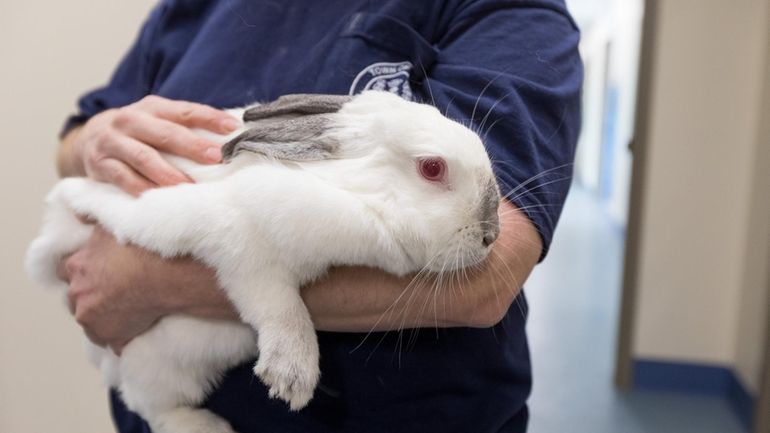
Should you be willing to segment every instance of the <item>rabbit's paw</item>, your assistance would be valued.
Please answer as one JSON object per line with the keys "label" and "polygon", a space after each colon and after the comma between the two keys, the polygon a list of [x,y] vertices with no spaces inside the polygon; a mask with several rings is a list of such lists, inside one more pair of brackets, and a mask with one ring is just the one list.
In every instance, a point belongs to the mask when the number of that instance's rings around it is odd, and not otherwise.
{"label": "rabbit's paw", "polygon": [[311,399],[319,379],[320,373],[318,362],[318,348],[315,342],[303,344],[293,344],[288,341],[283,341],[269,347],[260,349],[260,355],[253,372],[269,387],[269,397],[278,398],[288,403],[292,411],[297,411],[305,407]]}

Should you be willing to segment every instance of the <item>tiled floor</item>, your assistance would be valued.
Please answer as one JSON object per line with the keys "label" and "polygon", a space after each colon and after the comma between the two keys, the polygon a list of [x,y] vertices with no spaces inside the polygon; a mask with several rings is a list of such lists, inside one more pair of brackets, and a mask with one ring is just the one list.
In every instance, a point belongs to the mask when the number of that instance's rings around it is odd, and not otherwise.
{"label": "tiled floor", "polygon": [[667,393],[637,392],[622,394],[613,390],[612,383],[617,318],[620,290],[623,233],[611,224],[591,195],[577,188],[573,188],[557,232],[553,247],[544,263],[535,270],[525,289],[530,303],[530,319],[528,327],[534,368],[534,388],[530,403],[532,415],[529,433],[745,433],[725,402],[715,398]]}

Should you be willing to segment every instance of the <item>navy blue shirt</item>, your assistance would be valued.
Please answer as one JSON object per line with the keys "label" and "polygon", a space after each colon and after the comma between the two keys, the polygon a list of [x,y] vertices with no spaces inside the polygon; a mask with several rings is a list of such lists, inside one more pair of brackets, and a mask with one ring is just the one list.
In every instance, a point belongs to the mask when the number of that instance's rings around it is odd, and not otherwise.
{"label": "navy blue shirt", "polygon": [[[65,130],[108,108],[123,106],[150,94],[200,102],[223,108],[274,99],[288,93],[354,94],[366,89],[385,90],[438,106],[441,111],[479,131],[490,155],[503,193],[527,214],[539,231],[546,252],[567,192],[579,126],[582,68],[578,53],[578,31],[561,0],[477,0],[417,1],[411,0],[241,1],[163,0],[152,12],[137,40],[105,87],[86,94],[79,102],[79,113],[70,118]],[[268,399],[266,390],[247,364],[231,371],[205,405],[230,421],[239,433],[291,432],[398,433],[472,433],[525,432],[527,420],[526,401],[532,382],[525,332],[526,303],[522,294],[499,324],[489,329],[457,328],[370,334],[319,332],[322,381],[307,409],[292,414],[282,402]],[[124,406],[113,392],[113,414],[120,433],[150,432],[146,424]]]}

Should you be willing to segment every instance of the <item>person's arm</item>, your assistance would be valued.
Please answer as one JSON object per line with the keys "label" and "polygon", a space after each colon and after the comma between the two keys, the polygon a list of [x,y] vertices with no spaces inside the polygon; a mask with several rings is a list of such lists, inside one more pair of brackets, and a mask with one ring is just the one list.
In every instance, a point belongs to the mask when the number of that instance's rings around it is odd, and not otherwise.
{"label": "person's arm", "polygon": [[[501,207],[501,232],[489,257],[479,268],[415,279],[413,275],[399,278],[379,270],[359,267],[340,267],[332,269],[325,278],[302,288],[302,295],[317,329],[326,331],[363,332],[420,327],[489,327],[498,322],[507,311],[536,262],[541,250],[540,239],[529,219],[505,201]],[[113,347],[117,352],[132,338],[147,329],[158,319],[169,314],[187,314],[209,319],[234,320],[240,319],[223,291],[219,289],[213,270],[190,258],[167,260],[134,246],[120,246],[109,233],[97,228],[94,235],[84,247],[67,259],[60,271],[62,277],[70,281],[68,296],[75,318],[94,342]]]}
{"label": "person's arm", "polygon": [[56,164],[59,177],[75,177],[86,176],[85,168],[81,157],[79,157],[80,152],[74,148],[76,142],[83,125],[73,127],[62,139],[57,154]]}
{"label": "person's arm", "polygon": [[[501,205],[501,232],[488,259],[476,268],[442,274],[426,273],[418,277],[414,273],[401,278],[377,269],[350,266],[332,268],[325,277],[300,289],[317,330],[343,332],[363,332],[422,327],[490,327],[499,322],[507,311],[536,262],[541,250],[540,238],[529,220],[508,202]],[[217,285],[212,271],[199,266],[191,260],[181,266],[187,268],[161,285],[168,287],[173,285],[174,278],[187,276],[180,292],[175,295],[168,292],[166,299],[160,301],[168,312],[180,312],[217,319],[238,319],[237,315],[221,291],[213,290]],[[188,298],[181,293],[193,293]]]}
{"label": "person's arm", "polygon": [[500,321],[508,310],[537,261],[541,250],[540,237],[528,218],[507,202],[503,202],[500,209],[501,232],[489,257],[478,268],[446,273],[441,275],[429,274],[424,279],[413,276],[397,277],[378,270],[353,267],[334,268],[327,277],[302,289],[302,297],[310,311],[317,329],[330,331],[363,332],[422,327],[491,327]]}

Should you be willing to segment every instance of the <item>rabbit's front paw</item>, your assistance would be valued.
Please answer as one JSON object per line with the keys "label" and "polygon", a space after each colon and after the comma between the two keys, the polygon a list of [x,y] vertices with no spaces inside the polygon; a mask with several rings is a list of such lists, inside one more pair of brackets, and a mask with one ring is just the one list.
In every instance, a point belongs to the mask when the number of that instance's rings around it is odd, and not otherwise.
{"label": "rabbit's front paw", "polygon": [[313,396],[320,374],[318,363],[318,348],[315,338],[301,339],[305,341],[297,341],[289,339],[274,341],[275,344],[267,344],[260,348],[259,358],[254,368],[254,373],[269,387],[269,397],[278,398],[288,403],[292,411],[296,411],[305,407]]}

